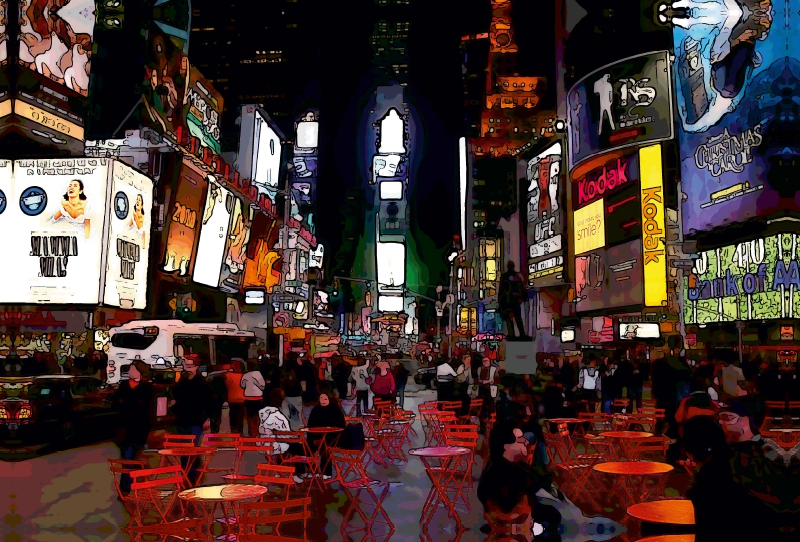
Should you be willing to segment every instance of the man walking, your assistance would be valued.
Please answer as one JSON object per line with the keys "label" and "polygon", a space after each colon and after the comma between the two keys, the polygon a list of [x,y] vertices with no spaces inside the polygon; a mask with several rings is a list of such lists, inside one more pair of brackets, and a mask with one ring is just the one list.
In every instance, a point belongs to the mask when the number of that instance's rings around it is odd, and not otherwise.
{"label": "man walking", "polygon": [[516,325],[519,339],[526,340],[531,338],[526,335],[523,326],[521,312],[521,304],[527,295],[525,291],[523,280],[521,276],[515,269],[515,264],[512,260],[507,263],[507,271],[501,276],[498,300],[502,318],[505,321],[509,338],[518,338],[514,333],[514,325]]}

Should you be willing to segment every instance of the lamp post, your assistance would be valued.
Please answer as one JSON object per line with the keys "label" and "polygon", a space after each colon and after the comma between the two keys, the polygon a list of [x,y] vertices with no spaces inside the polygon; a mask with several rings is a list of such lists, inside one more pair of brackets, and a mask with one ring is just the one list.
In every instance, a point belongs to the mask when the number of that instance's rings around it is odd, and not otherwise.
{"label": "lamp post", "polygon": [[453,309],[455,302],[455,297],[453,294],[453,284],[455,271],[455,262],[461,253],[461,251],[454,247],[448,255],[447,259],[449,263],[449,288],[445,305],[448,306],[448,358],[452,358],[453,350],[452,338],[454,321],[454,314]]}

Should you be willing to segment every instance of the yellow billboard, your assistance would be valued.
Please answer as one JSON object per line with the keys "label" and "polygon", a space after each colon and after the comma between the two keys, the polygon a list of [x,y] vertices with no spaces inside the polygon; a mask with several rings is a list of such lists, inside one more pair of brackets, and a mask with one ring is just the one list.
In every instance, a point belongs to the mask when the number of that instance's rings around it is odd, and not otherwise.
{"label": "yellow billboard", "polygon": [[667,305],[667,269],[665,235],[665,214],[661,149],[660,145],[653,145],[639,149],[641,202],[642,214],[642,234],[644,269],[644,299],[646,307],[659,307]]}
{"label": "yellow billboard", "polygon": [[602,198],[574,212],[574,239],[575,255],[577,255],[605,246],[605,236],[604,203]]}

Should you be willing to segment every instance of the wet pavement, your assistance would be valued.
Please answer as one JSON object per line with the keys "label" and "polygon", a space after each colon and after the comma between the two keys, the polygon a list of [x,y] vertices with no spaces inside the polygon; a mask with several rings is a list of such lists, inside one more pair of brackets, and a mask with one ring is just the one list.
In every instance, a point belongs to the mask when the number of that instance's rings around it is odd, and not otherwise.
{"label": "wet pavement", "polygon": [[[0,529],[0,538],[3,542],[32,541],[53,542],[130,540],[122,530],[129,517],[117,497],[113,479],[107,467],[107,459],[120,457],[114,443],[104,442],[24,461],[11,463],[0,463],[0,477],[3,481],[0,502],[3,517]],[[423,534],[420,519],[422,506],[431,486],[419,458],[409,457],[408,462],[385,468],[373,465],[369,468],[369,475],[376,479],[391,482],[390,493],[384,504],[395,527],[391,541],[475,541],[484,540],[485,536],[479,529],[483,525],[482,510],[474,489],[469,493],[470,511],[461,504],[457,509],[466,530],[459,536],[454,523],[443,509],[439,509],[429,527],[427,537]],[[307,539],[313,541],[361,540],[363,535],[355,532],[350,539],[341,534],[340,527],[347,503],[342,492],[329,488],[324,492],[312,491],[312,514]],[[563,510],[562,540],[574,542],[610,540],[625,530],[619,523],[605,519],[584,517],[577,509]],[[416,411],[416,404],[434,398],[433,392],[425,391],[407,397],[406,408]],[[414,427],[418,434],[413,447],[422,446],[423,434],[420,423],[416,421]],[[204,484],[221,483],[220,475],[209,475]],[[475,475],[479,476],[484,461],[476,455]],[[211,466],[224,465],[228,459],[221,455],[215,458]],[[257,458],[253,457],[251,465],[244,464],[243,472],[253,472]],[[373,535],[379,540],[388,540],[377,525]],[[607,506],[608,515],[619,517],[618,510]],[[150,454],[150,461],[155,465],[157,458]],[[631,531],[620,539],[631,539]]]}

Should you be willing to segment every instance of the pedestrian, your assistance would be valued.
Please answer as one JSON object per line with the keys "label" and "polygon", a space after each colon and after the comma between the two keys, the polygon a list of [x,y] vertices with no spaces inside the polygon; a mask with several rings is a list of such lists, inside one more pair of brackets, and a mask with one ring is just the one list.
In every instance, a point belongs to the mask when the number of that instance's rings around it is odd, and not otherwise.
{"label": "pedestrian", "polygon": [[225,379],[227,391],[227,400],[229,407],[229,411],[230,429],[232,433],[242,435],[244,426],[245,414],[245,398],[241,382],[244,370],[243,365],[243,360],[240,358],[231,358],[231,371],[225,374]]}
{"label": "pedestrian", "polygon": [[593,358],[589,360],[584,360],[584,364],[579,372],[578,387],[581,391],[581,398],[589,403],[590,410],[592,410],[594,405],[598,400],[598,393],[601,388],[601,374],[599,370],[596,366],[596,362]]}
{"label": "pedestrian", "polygon": [[352,366],[348,363],[339,355],[335,355],[332,359],[332,375],[336,385],[340,401],[347,399],[352,395],[349,390],[350,384],[350,377],[352,369]]}
{"label": "pedestrian", "polygon": [[313,360],[307,360],[305,352],[300,352],[298,356],[297,363],[299,371],[299,377],[302,390],[301,398],[302,400],[302,425],[306,427],[308,418],[313,407],[317,405],[319,392],[318,391],[316,368],[314,367]]}
{"label": "pedestrian", "polygon": [[394,402],[395,398],[394,394],[396,387],[394,376],[390,370],[388,362],[378,362],[377,369],[373,377],[370,387],[374,395],[373,401],[380,400],[390,401]]}
{"label": "pedestrian", "polygon": [[221,429],[222,413],[224,404],[227,400],[227,388],[225,374],[230,371],[227,365],[222,365],[225,369],[217,373],[209,379],[209,383],[212,394],[212,402],[209,414],[211,432],[215,434],[219,434]]}
{"label": "pedestrian", "polygon": [[473,384],[471,361],[471,357],[468,353],[461,356],[461,361],[459,368],[458,375],[455,380],[455,395],[454,399],[462,401],[462,407],[460,412],[460,416],[469,416],[470,412],[470,390]]}
{"label": "pedestrian", "polygon": [[[437,401],[453,401],[455,393],[455,379],[459,374],[448,362],[446,358],[441,358],[436,367],[437,395]],[[463,372],[463,366],[459,368]]]}
{"label": "pedestrian", "polygon": [[[148,365],[140,360],[135,360],[130,366],[128,375],[129,379],[121,383],[112,397],[113,410],[119,413],[119,425],[116,436],[115,441],[120,450],[121,459],[135,460],[140,451],[144,448],[155,418],[154,388],[148,379],[150,370]],[[125,494],[130,493],[131,478],[127,474],[123,474],[120,481],[120,490]]]}
{"label": "pedestrian", "polygon": [[290,353],[282,369],[282,386],[285,396],[281,408],[282,412],[289,421],[293,431],[297,431],[304,422],[302,417],[303,405],[302,397],[303,391],[301,383],[301,375],[302,371],[298,363],[298,358],[296,353]]}
{"label": "pedestrian", "polygon": [[267,353],[262,351],[259,355],[259,370],[265,383],[265,388],[263,394],[265,401],[265,403],[268,402],[272,392],[272,390],[280,388],[280,369],[276,360]]}
{"label": "pedestrian", "polygon": [[266,384],[261,373],[257,368],[257,364],[254,359],[247,362],[248,368],[248,372],[242,376],[240,383],[245,399],[244,403],[247,421],[248,433],[248,437],[253,438],[258,435],[259,417],[259,412],[264,405],[264,391],[266,388]]}
{"label": "pedestrian", "polygon": [[[342,429],[346,428],[347,424],[344,413],[339,404],[335,399],[331,399],[326,393],[320,393],[318,404],[313,408],[308,419],[308,429],[324,427],[330,427]],[[337,435],[333,433],[323,434],[314,434],[312,431],[310,435],[310,443],[312,451],[316,453],[320,449],[322,439],[326,439],[328,445],[332,445],[337,439]],[[333,464],[326,452],[321,459],[324,466],[323,478],[327,480],[331,478],[332,474]]]}
{"label": "pedestrian", "polygon": [[[501,315],[506,324],[509,340],[513,340],[517,338],[524,340],[530,339],[525,332],[522,321],[521,310],[521,305],[527,294],[522,277],[515,269],[515,264],[512,260],[507,263],[507,271],[501,275],[498,299]],[[516,325],[518,336],[514,335],[514,325]]]}
{"label": "pedestrian", "polygon": [[393,371],[395,382],[398,401],[400,408],[404,408],[405,389],[411,372],[406,367],[406,362],[402,360],[398,360],[395,364]]}
{"label": "pedestrian", "polygon": [[602,376],[601,396],[603,413],[608,414],[613,414],[613,402],[621,397],[620,375],[617,374],[617,364],[613,361],[609,361]]}
{"label": "pedestrian", "polygon": [[[213,406],[213,393],[210,386],[198,372],[199,367],[196,359],[187,357],[184,361],[184,370],[186,377],[182,375],[172,391],[173,398],[171,404],[175,418],[175,423],[178,434],[195,436],[195,446],[200,444],[203,428]],[[194,466],[188,474],[189,481],[194,485],[199,477],[198,470]],[[184,468],[188,458],[181,459]]]}
{"label": "pedestrian", "polygon": [[638,414],[642,408],[642,401],[644,382],[644,374],[645,370],[642,366],[643,362],[639,361],[633,364],[633,369],[629,377],[627,395],[631,402],[630,407],[632,412],[635,405],[636,411]]}
{"label": "pedestrian", "polygon": [[498,388],[496,380],[496,369],[488,357],[483,357],[478,374],[478,397],[483,399],[482,412],[480,418],[481,432],[485,432],[486,423],[489,419],[491,414],[495,412],[495,400],[497,396]]}
{"label": "pedestrian", "polygon": [[354,384],[356,396],[356,412],[359,417],[368,410],[369,393],[371,381],[370,370],[364,358],[359,358],[357,366],[351,371],[351,380]]}

